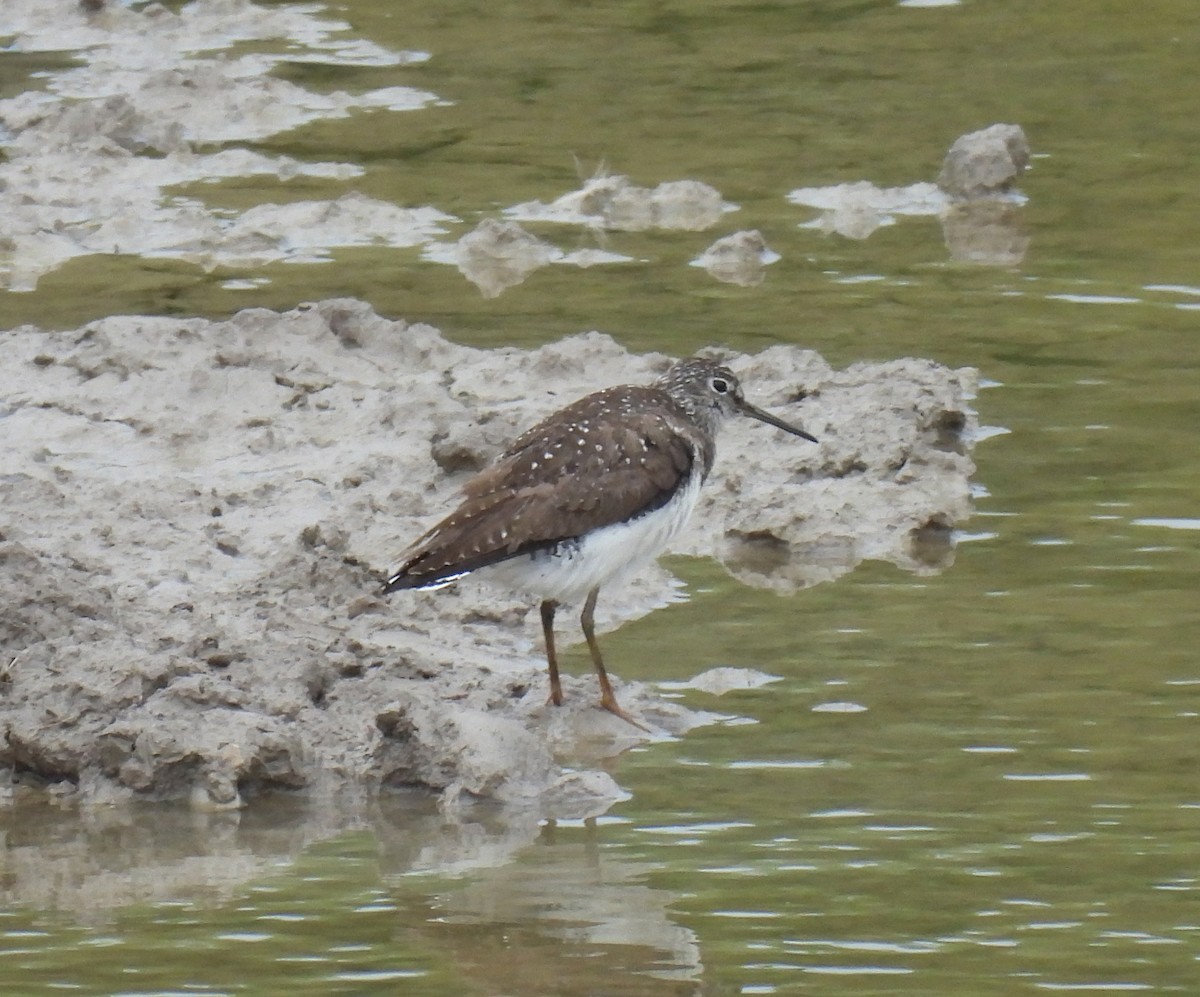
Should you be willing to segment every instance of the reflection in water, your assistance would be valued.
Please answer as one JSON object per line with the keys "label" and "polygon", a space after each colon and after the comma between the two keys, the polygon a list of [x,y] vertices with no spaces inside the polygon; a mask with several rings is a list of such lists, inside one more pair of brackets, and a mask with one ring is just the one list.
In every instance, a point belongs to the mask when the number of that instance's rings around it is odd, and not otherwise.
{"label": "reflection in water", "polygon": [[765,267],[780,260],[780,256],[768,247],[761,233],[756,230],[746,230],[719,239],[706,249],[692,264],[705,270],[711,276],[720,281],[745,287],[758,286],[765,278]]}
{"label": "reflection in water", "polygon": [[[201,967],[195,962],[195,949],[252,945],[262,959],[254,975],[271,993],[286,980],[291,992],[328,993],[327,986],[429,978],[429,993],[445,993],[443,979],[450,974],[470,993],[628,992],[629,981],[652,977],[664,983],[657,993],[692,993],[701,969],[698,939],[670,917],[675,894],[645,885],[651,863],[600,849],[602,833],[590,819],[563,831],[532,816],[483,807],[451,819],[424,796],[400,794],[366,805],[307,806],[299,800],[271,798],[240,814],[194,815],[169,806],[140,806],[129,812],[95,811],[82,815],[45,808],[7,813],[2,904],[10,912],[0,946],[0,981],[52,977],[62,985],[100,988],[127,972],[218,989],[237,979],[237,962]],[[79,954],[75,922],[94,924],[83,941],[97,950],[91,958]],[[18,911],[56,909],[57,913],[30,922]]]}
{"label": "reflection in water", "polygon": [[411,874],[463,875],[470,871],[504,865],[541,835],[536,814],[482,806],[445,809],[432,794],[414,791],[387,794],[371,800],[346,796],[320,802],[278,795],[263,797],[244,810],[217,813],[192,811],[176,804],[133,804],[117,807],[59,808],[34,797],[0,813],[5,846],[0,898],[3,905],[57,910],[84,917],[123,907],[202,894],[212,900],[227,899],[253,880],[268,876],[315,846],[351,832],[369,831],[378,844],[380,869],[389,876]]}
{"label": "reflection in water", "polygon": [[1021,206],[1010,201],[989,199],[955,204],[942,214],[941,220],[944,239],[952,261],[1001,266],[1017,266],[1024,258],[1031,240],[1026,230]]}
{"label": "reflection in water", "polygon": [[1030,152],[1024,133],[1018,126],[998,124],[959,137],[947,153],[937,183],[921,182],[902,187],[880,188],[867,181],[793,190],[788,196],[789,202],[821,209],[822,215],[802,226],[863,241],[881,227],[894,224],[897,216],[938,216],[952,261],[998,266],[1015,266],[1023,260],[1030,241],[1022,221],[1023,196],[1012,186],[1029,166]]}
{"label": "reflection in water", "polygon": [[0,828],[4,835],[4,874],[0,889],[3,906],[58,910],[86,919],[124,907],[201,895],[213,901],[227,899],[255,878],[264,877],[311,846],[357,825],[350,812],[338,807],[317,807],[284,797],[274,797],[248,810],[222,813],[195,812],[179,806],[147,805],[91,808],[83,811],[32,800],[0,812]]}
{"label": "reflection in water", "polygon": [[675,923],[668,908],[678,899],[672,893],[644,885],[651,863],[620,858],[599,848],[595,826],[585,828],[583,840],[560,840],[552,824],[545,827],[538,843],[513,864],[496,866],[462,884],[447,887],[428,898],[427,942],[448,953],[463,974],[492,993],[528,994],[632,992],[639,977],[648,976],[665,982],[654,993],[694,994],[701,969],[699,943],[693,932]]}
{"label": "reflection in water", "polygon": [[459,240],[456,247],[456,262],[461,273],[479,288],[485,298],[498,297],[504,290],[522,283],[530,273],[560,257],[562,252],[532,235],[515,222],[500,222],[493,219],[486,219]]}
{"label": "reflection in water", "polygon": [[952,260],[984,265],[1015,266],[1023,260],[1030,242],[1023,219],[1023,197],[1007,194],[962,201],[953,199],[932,183],[918,183],[906,187],[882,189],[864,181],[821,188],[794,189],[788,196],[791,202],[821,209],[819,217],[801,226],[855,240],[865,240],[882,227],[895,224],[896,216],[937,216],[941,222],[944,240]]}

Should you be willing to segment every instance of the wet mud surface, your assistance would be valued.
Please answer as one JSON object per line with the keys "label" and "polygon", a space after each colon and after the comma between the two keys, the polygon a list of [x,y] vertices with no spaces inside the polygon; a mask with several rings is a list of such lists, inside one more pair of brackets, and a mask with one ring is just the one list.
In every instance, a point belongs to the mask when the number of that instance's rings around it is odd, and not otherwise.
{"label": "wet mud surface", "polygon": [[[422,787],[451,802],[480,797],[574,817],[599,812],[623,794],[609,775],[577,765],[582,743],[597,757],[637,743],[643,732],[595,708],[593,676],[565,676],[566,706],[548,707],[536,609],[523,597],[467,581],[445,591],[378,596],[379,578],[402,548],[450,507],[456,488],[526,426],[588,391],[616,383],[653,380],[670,358],[631,355],[606,335],[591,332],[533,350],[481,350],[453,344],[431,327],[383,319],[362,302],[329,300],[286,313],[246,310],[228,321],[114,316],[67,332],[24,327],[0,333],[5,356],[0,411],[0,648],[0,761],[12,774],[11,797],[34,787],[84,802],[183,796],[202,809],[233,807],[268,788],[320,793],[335,787]],[[675,552],[717,557],[744,582],[786,592],[838,577],[865,558],[885,559],[913,571],[936,571],[952,559],[952,526],[969,515],[974,375],[913,358],[833,370],[811,351],[777,345],[753,357],[729,356],[753,402],[801,423],[822,442],[803,445],[748,420],[735,420],[719,440],[717,466]],[[681,596],[679,584],[657,566],[601,599],[597,624],[605,630]],[[624,707],[656,731],[677,734],[704,720],[646,686],[620,683],[621,664],[610,662]],[[574,627],[562,626],[563,643],[579,639]]]}

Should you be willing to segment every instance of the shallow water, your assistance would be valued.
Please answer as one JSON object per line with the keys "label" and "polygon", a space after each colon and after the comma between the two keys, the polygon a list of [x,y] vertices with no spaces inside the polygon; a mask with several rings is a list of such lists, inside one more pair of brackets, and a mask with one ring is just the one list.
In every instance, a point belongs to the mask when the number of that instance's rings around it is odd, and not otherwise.
{"label": "shallow water", "polygon": [[[299,62],[279,72],[316,89],[420,86],[454,104],[309,125],[259,144],[269,152],[363,164],[361,180],[200,184],[186,193],[225,207],[357,190],[408,206],[431,205],[473,223],[509,204],[568,192],[600,162],[646,186],[684,177],[708,181],[742,209],[708,232],[587,233],[537,227],[562,248],[598,245],[636,258],[621,266],[547,267],[496,299],[485,299],[452,268],[420,261],[419,249],[343,248],[326,265],[276,264],[243,272],[118,255],[74,260],[24,294],[0,292],[0,322],[71,326],[110,312],[216,315],[344,293],[478,345],[530,344],[597,327],[631,347],[681,353],[715,341],[751,351],[779,341],[812,346],[836,364],[913,354],[982,371],[981,421],[1004,430],[978,444],[978,514],[964,525],[954,566],[927,578],[876,565],[786,599],[740,588],[709,563],[676,561],[693,597],[605,638],[611,668],[622,677],[677,682],[717,664],[759,668],[780,681],[718,699],[687,691],[686,702],[732,719],[618,758],[610,770],[633,797],[593,825],[514,824],[486,811],[456,824],[410,798],[384,800],[371,819],[343,826],[334,808],[264,800],[237,819],[157,811],[84,820],[49,808],[6,815],[0,988],[4,993],[952,994],[1194,992],[1200,975],[1199,756],[1200,405],[1197,388],[1200,283],[1194,246],[1198,10],[1191,2],[1156,2],[1129,10],[1081,2],[972,4],[922,9],[881,2],[736,5],[395,4],[355,0],[340,9],[359,36],[433,56],[420,66],[329,69]],[[933,178],[953,138],[998,120],[1022,124],[1036,155],[1018,221],[1030,245],[1019,267],[951,264],[935,218],[903,218],[859,242],[798,227],[817,213],[785,202],[791,189],[867,179],[887,187]],[[758,288],[720,284],[687,263],[719,235],[757,227],[781,257]],[[6,97],[28,72],[63,61],[25,57],[0,73]],[[246,291],[223,285],[253,275],[271,282]]]}

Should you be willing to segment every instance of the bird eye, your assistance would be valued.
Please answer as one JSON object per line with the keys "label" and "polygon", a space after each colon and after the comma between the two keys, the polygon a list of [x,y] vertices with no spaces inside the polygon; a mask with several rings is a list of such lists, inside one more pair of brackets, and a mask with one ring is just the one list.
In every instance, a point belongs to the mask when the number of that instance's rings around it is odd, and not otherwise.
{"label": "bird eye", "polygon": [[710,385],[713,390],[718,393],[726,393],[729,389],[729,384],[724,378],[715,377],[710,380]]}

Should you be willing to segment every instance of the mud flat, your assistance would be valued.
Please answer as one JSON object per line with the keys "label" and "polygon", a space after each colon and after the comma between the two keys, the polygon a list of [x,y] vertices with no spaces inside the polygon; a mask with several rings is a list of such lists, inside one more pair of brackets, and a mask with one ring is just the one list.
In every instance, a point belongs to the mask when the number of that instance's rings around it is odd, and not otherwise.
{"label": "mud flat", "polygon": [[[453,344],[431,327],[384,319],[359,300],[329,300],[285,313],[245,310],[228,321],[114,316],[68,332],[22,327],[0,333],[6,363],[0,371],[0,763],[11,775],[6,797],[44,791],[88,803],[181,796],[204,809],[232,808],[268,788],[320,792],[417,786],[438,792],[446,805],[480,797],[566,816],[600,812],[622,793],[609,776],[579,764],[582,742],[614,752],[644,737],[641,732],[596,709],[593,676],[566,677],[567,706],[548,707],[536,615],[528,601],[473,583],[439,592],[377,596],[378,578],[403,546],[447,509],[456,487],[530,423],[583,393],[609,384],[650,380],[669,363],[663,355],[631,355],[605,334],[587,333],[533,350],[481,350]],[[913,571],[938,571],[953,559],[953,525],[969,516],[974,374],[911,358],[834,370],[811,351],[777,345],[753,357],[729,356],[754,401],[806,426],[822,443],[782,446],[766,427],[742,419],[723,432],[715,472],[676,551],[717,557],[745,582],[785,591],[837,578],[865,558],[886,559]],[[657,566],[600,601],[604,629],[680,597],[680,585]],[[647,686],[619,683],[620,662],[613,662],[623,705],[654,729],[677,734],[704,720]],[[716,662],[695,661],[696,676]]]}

